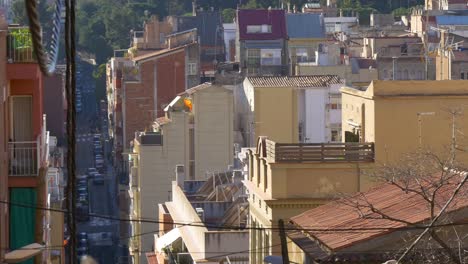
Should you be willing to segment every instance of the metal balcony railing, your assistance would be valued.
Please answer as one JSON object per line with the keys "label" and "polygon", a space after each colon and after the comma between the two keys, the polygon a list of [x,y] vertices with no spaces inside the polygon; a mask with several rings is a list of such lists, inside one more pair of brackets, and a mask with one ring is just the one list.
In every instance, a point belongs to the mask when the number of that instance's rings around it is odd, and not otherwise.
{"label": "metal balcony railing", "polygon": [[374,162],[374,143],[303,143],[293,144],[276,143],[270,140],[266,140],[266,156],[276,162],[348,162],[352,161],[369,162]]}
{"label": "metal balcony railing", "polygon": [[36,63],[36,58],[33,50],[31,32],[30,34],[29,28],[25,27],[11,27],[8,29],[7,42],[7,58],[9,63]]}
{"label": "metal balcony railing", "polygon": [[40,133],[35,141],[14,141],[8,142],[9,168],[9,176],[38,176],[40,166],[47,167],[49,162],[49,131],[46,131],[46,115],[43,115],[41,135]]}
{"label": "metal balcony railing", "polygon": [[40,163],[40,153],[39,140],[34,141],[8,142],[9,162],[9,176],[37,176],[38,174]]}

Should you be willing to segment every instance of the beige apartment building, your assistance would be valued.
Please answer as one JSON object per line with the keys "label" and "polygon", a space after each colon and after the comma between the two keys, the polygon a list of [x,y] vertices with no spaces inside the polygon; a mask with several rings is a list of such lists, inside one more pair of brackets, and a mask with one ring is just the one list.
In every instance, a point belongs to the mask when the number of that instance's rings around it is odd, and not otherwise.
{"label": "beige apartment building", "polygon": [[[226,170],[233,162],[234,131],[233,126],[233,92],[221,86],[205,83],[179,94],[165,109],[165,116],[155,119],[153,132],[145,132],[137,133],[133,142],[133,151],[130,155],[129,167],[130,171],[130,215],[132,219],[151,218],[158,214],[158,204],[170,200],[171,183],[175,178],[174,172],[176,165],[184,165],[187,169],[187,180],[203,180],[213,173]],[[131,254],[137,263],[146,263],[144,252],[151,250],[153,238],[149,236],[137,236],[131,239],[129,245]],[[157,224],[132,222],[132,234],[146,233],[157,229]]]}
{"label": "beige apartment building", "polygon": [[248,251],[249,231],[241,229],[246,227],[248,214],[248,204],[242,182],[243,175],[241,171],[226,171],[215,174],[204,180],[185,180],[185,173],[183,165],[178,165],[176,169],[176,179],[172,184],[172,195],[171,200],[159,205],[159,220],[165,224],[160,224],[159,234],[155,234],[154,256],[147,255],[148,258],[153,257],[158,259],[158,263],[172,263],[175,259],[180,263],[227,263],[238,264],[247,263],[249,255]]}
{"label": "beige apartment building", "polygon": [[[429,148],[442,155],[447,155],[450,150],[453,128],[456,132],[455,137],[458,149],[465,150],[467,139],[463,135],[468,132],[468,116],[464,113],[468,100],[468,86],[466,81],[460,80],[451,81],[374,81],[364,90],[348,87],[342,87],[343,116],[342,114],[343,138],[348,142],[375,142],[375,161],[381,163],[396,162],[401,158],[401,154],[417,150],[420,147]],[[450,112],[457,109],[461,114],[454,117]],[[464,160],[467,156],[461,151],[458,156]],[[367,186],[370,184],[362,182]]]}
{"label": "beige apartment building", "polygon": [[[256,148],[247,149],[246,156],[249,174],[244,184],[248,191],[250,216],[249,225],[255,229],[250,230],[250,263],[263,263],[265,257],[271,255],[281,255],[280,238],[276,230],[267,230],[271,228],[277,228],[279,219],[286,221],[290,218],[317,206],[324,204],[333,199],[340,193],[354,193],[362,190],[361,183],[362,171],[373,166],[374,157],[373,148],[373,143],[284,143],[276,142],[264,137],[260,137],[257,144]],[[263,230],[255,228],[267,228]]]}
{"label": "beige apartment building", "polygon": [[339,89],[343,85],[343,81],[335,75],[315,75],[313,76],[287,76],[277,77],[273,76],[257,77],[249,77],[244,80],[242,93],[239,99],[239,118],[246,146],[254,147],[258,136],[267,136],[271,139],[278,142],[299,143],[297,142],[310,143],[333,142],[340,142],[341,126],[341,96]]}

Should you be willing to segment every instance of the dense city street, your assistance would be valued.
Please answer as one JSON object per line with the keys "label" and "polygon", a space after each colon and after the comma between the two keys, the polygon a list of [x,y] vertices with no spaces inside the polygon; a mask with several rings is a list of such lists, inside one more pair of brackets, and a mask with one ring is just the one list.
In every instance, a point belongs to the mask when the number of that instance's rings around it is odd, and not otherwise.
{"label": "dense city street", "polygon": [[[110,150],[106,140],[108,140],[107,131],[103,131],[102,127],[106,119],[105,114],[100,111],[98,103],[96,99],[95,84],[92,76],[93,66],[84,62],[79,64],[77,79],[77,90],[80,90],[82,95],[81,108],[77,115],[78,122],[76,139],[77,145],[77,154],[76,158],[78,175],[86,174],[87,170],[95,166],[95,156],[93,152],[93,136],[100,133],[103,144],[105,173],[103,173],[104,179],[104,184],[97,184],[92,178],[88,178],[89,198],[89,213],[95,215],[103,216],[118,217],[118,200],[116,197],[116,182],[112,166],[107,158]],[[117,255],[119,227],[118,222],[104,218],[91,216],[88,221],[78,221],[78,233],[88,233],[88,254],[95,258],[99,263],[116,263]]]}

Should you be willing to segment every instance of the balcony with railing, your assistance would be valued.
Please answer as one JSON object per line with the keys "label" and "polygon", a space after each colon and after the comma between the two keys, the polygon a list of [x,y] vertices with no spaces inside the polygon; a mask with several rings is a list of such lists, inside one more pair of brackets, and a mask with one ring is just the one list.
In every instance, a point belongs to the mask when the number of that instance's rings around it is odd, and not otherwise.
{"label": "balcony with railing", "polygon": [[289,143],[277,143],[268,139],[264,142],[266,143],[265,154],[268,159],[274,162],[288,162],[292,163],[313,162],[374,162],[374,143],[299,143],[295,144]]}
{"label": "balcony with railing", "polygon": [[424,55],[424,47],[422,43],[408,43],[406,44],[389,46],[381,48],[378,54],[379,57],[384,58],[406,58],[404,57],[411,58],[418,58]]}
{"label": "balcony with railing", "polygon": [[44,167],[48,166],[49,154],[49,133],[46,129],[46,118],[43,114],[43,123],[41,133],[34,141],[12,141],[8,142],[9,168],[9,176],[38,176],[40,167]]}
{"label": "balcony with railing", "polygon": [[7,41],[7,59],[8,63],[36,63],[36,59],[35,55],[33,51],[32,39],[31,34],[28,27],[11,26],[8,28]]}
{"label": "balcony with railing", "polygon": [[144,31],[134,31],[133,34],[133,46],[140,49],[140,48],[144,48]]}

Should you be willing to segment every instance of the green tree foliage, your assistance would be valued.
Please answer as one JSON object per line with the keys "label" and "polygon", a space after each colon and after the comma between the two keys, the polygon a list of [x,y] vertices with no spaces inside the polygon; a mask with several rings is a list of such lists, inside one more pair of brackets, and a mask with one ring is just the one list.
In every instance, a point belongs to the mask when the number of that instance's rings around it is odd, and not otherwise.
{"label": "green tree foliage", "polygon": [[[192,12],[192,0],[79,0],[77,4],[77,14],[76,25],[78,45],[78,49],[95,55],[98,65],[106,62],[108,58],[112,56],[114,49],[128,48],[131,40],[131,30],[142,30],[143,22],[152,15],[158,15],[161,19],[168,15],[182,15]],[[424,0],[339,0],[338,3],[345,13],[349,14],[354,11],[359,13],[361,23],[367,23],[370,12],[389,13],[395,10],[394,15],[400,15],[406,12],[403,8],[407,8],[416,5],[423,4]],[[206,9],[212,8],[222,11],[223,22],[231,22],[235,15],[235,9],[239,6],[243,8],[277,8],[282,3],[285,7],[288,2],[291,6],[295,5],[299,11],[306,0],[197,0],[197,5]],[[52,9],[47,0],[39,0],[38,5],[45,36],[49,33],[52,25],[50,21]],[[24,25],[28,24],[24,6],[24,0],[15,0],[12,7],[16,23]],[[325,4],[325,0],[320,0]]]}
{"label": "green tree foliage", "polygon": [[223,23],[232,23],[236,14],[236,10],[231,8],[227,8],[222,11],[222,15]]}
{"label": "green tree foliage", "polygon": [[[40,13],[40,21],[43,26],[43,34],[44,38],[49,37],[52,31],[52,26],[54,26],[50,22],[53,12],[53,6],[50,6],[46,0],[40,0],[37,4],[39,15]],[[21,25],[29,25],[29,23],[26,12],[25,4],[25,0],[14,0],[11,7],[12,8],[13,18],[14,23]]]}

